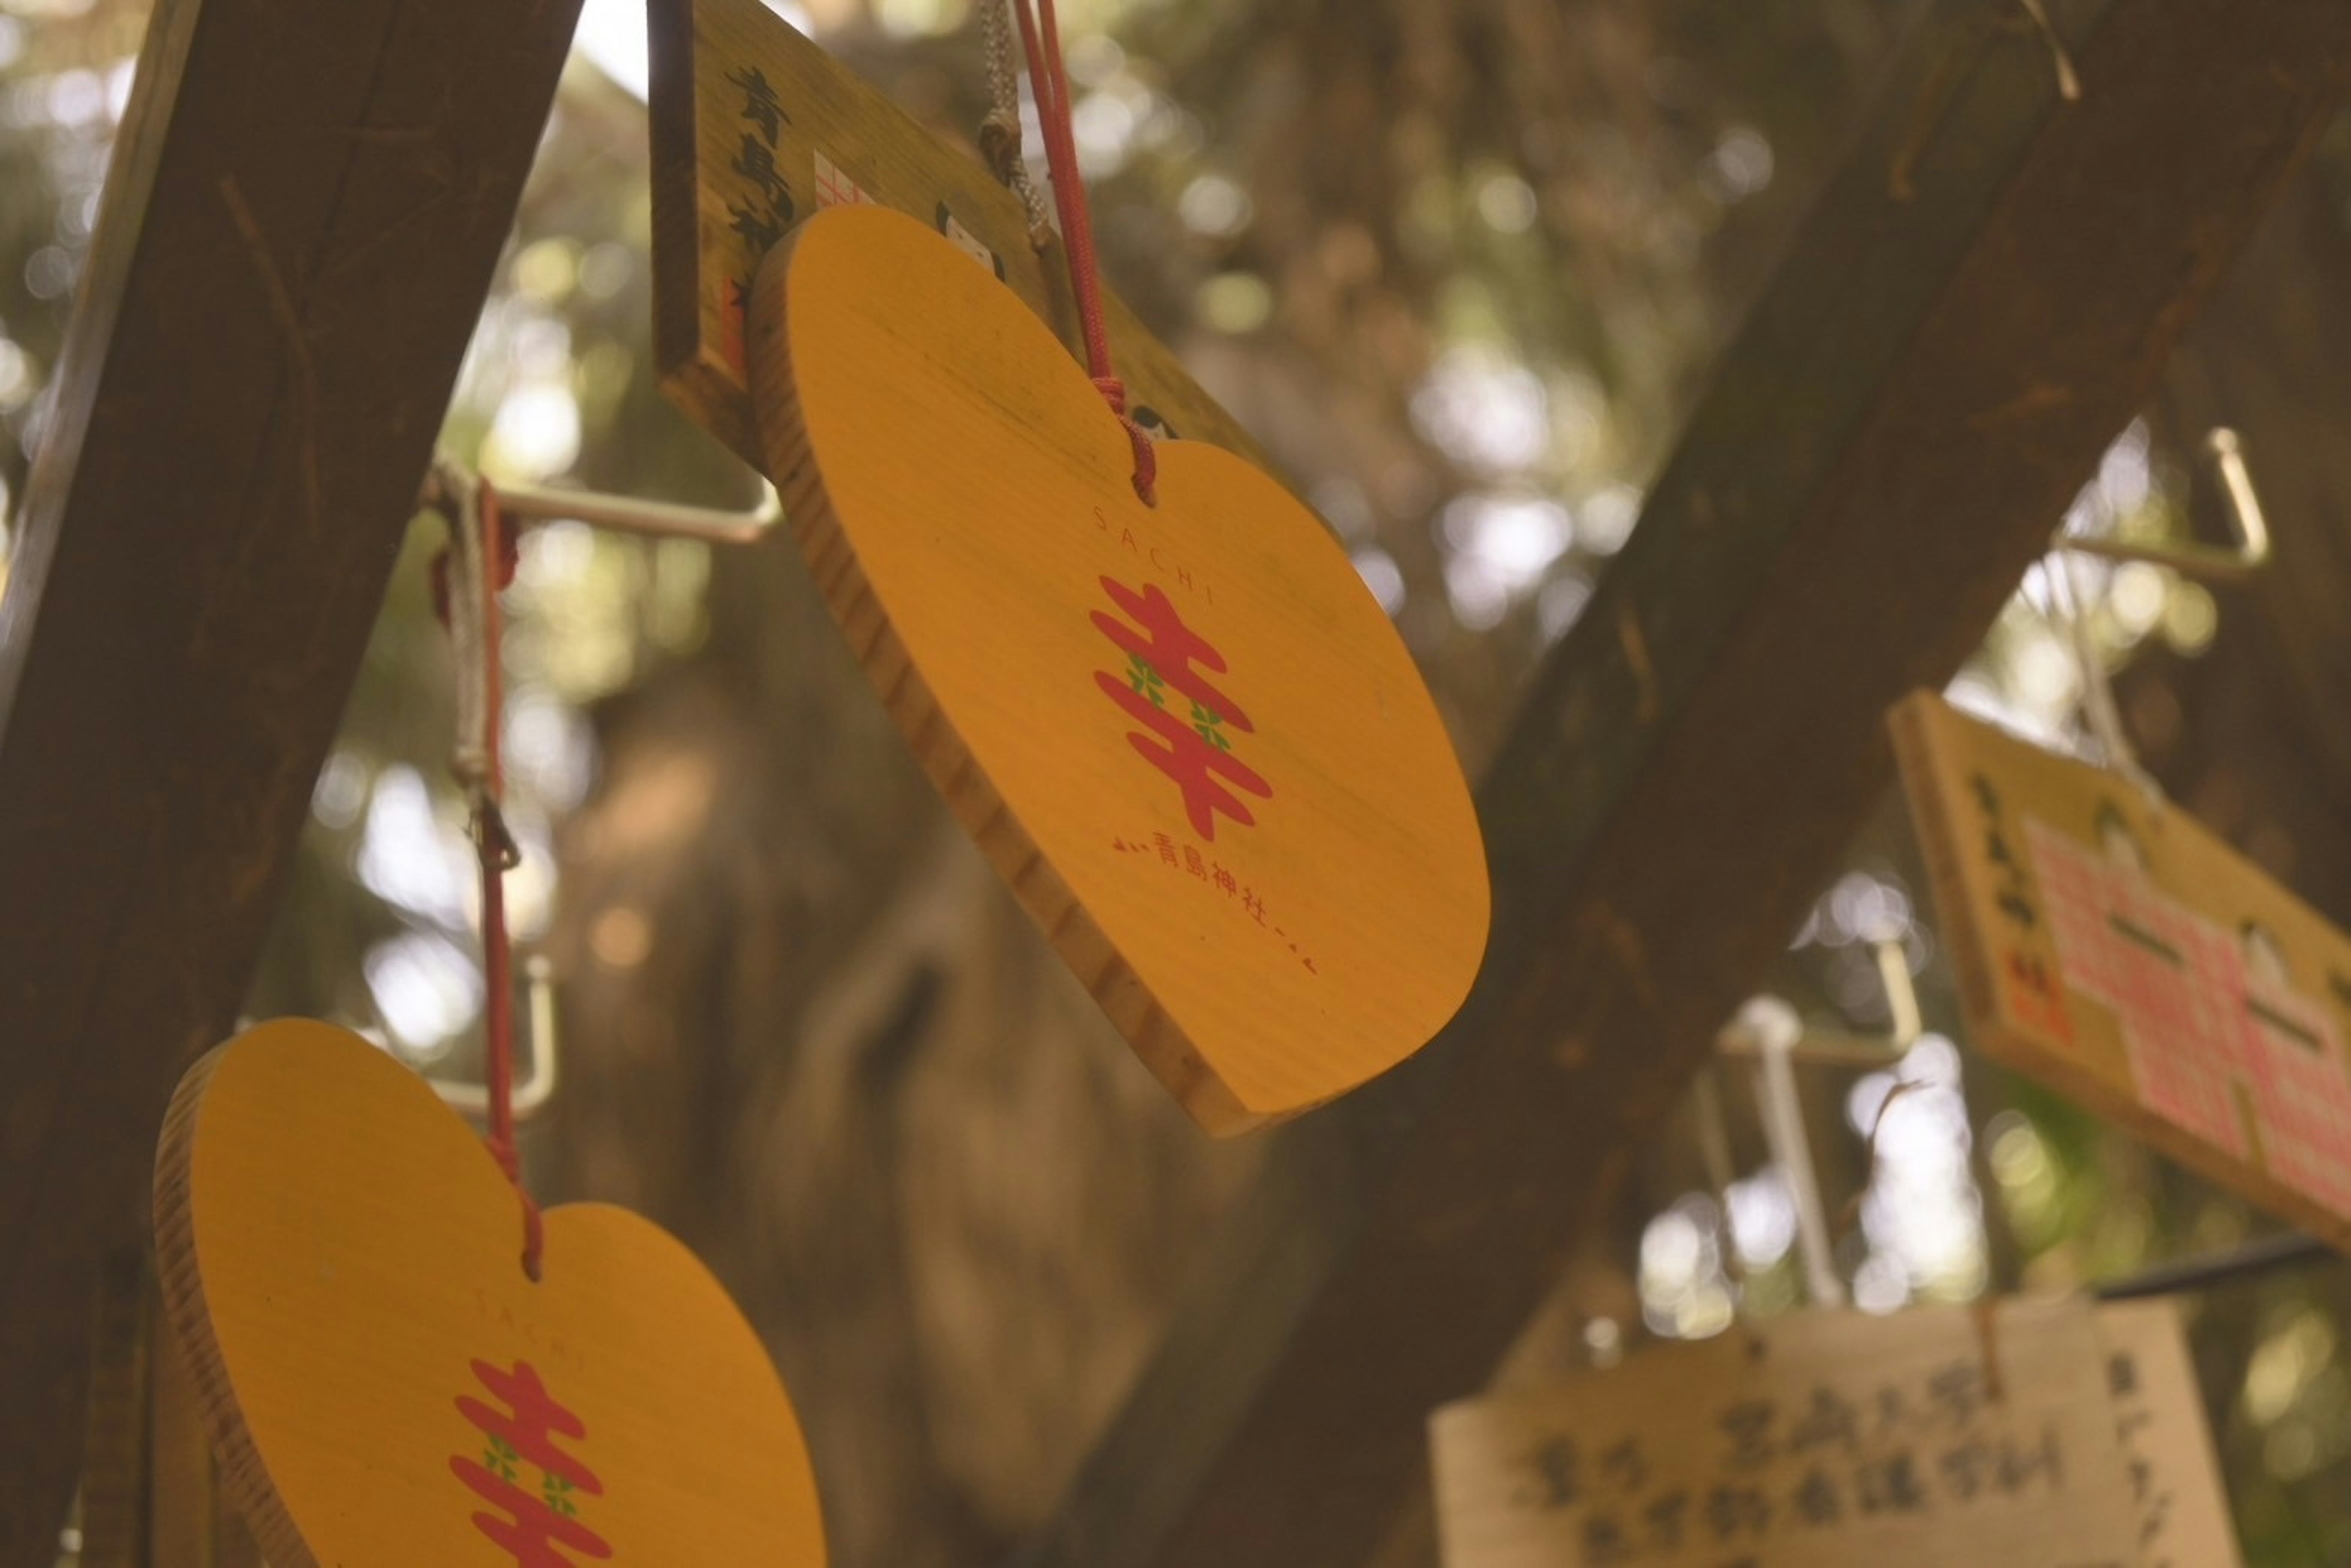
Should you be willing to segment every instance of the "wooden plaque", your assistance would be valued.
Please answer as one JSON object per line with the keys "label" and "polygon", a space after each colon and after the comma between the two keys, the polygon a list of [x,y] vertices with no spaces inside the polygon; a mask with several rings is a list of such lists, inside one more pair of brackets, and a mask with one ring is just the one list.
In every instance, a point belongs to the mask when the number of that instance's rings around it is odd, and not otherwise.
{"label": "wooden plaque", "polygon": [[[651,6],[653,228],[657,355],[665,387],[678,402],[754,466],[762,466],[744,347],[749,290],[762,256],[801,223],[832,204],[873,203],[895,208],[940,231],[1074,346],[1079,340],[1064,254],[1057,240],[1041,255],[1031,248],[1024,208],[973,156],[943,143],[758,0],[654,0]],[[1256,449],[1246,434],[1114,298],[1106,301],[1113,350],[1139,422],[1156,434],[1211,441],[1249,455]]]}
{"label": "wooden plaque", "polygon": [[203,1059],[182,1083],[167,1122],[155,1178],[157,1246],[165,1310],[188,1365],[225,1485],[275,1568],[483,1568],[708,1563],[818,1568],[825,1560],[816,1490],[799,1427],[765,1351],[724,1291],[683,1246],[648,1221],[609,1205],[569,1205],[546,1214],[542,1279],[524,1274],[520,1201],[483,1146],[420,1079],[356,1036],[320,1022],[284,1020],[260,1026]]}
{"label": "wooden plaque", "polygon": [[1137,497],[1130,441],[1075,360],[1019,299],[948,241],[896,212],[865,206],[821,214],[766,263],[755,296],[752,355],[769,466],[820,586],[901,728],[966,825],[1144,1060],[1205,1127],[1228,1133],[1291,1114],[1340,1094],[1416,1051],[1458,1008],[1482,956],[1489,910],[1484,854],[1471,800],[1436,709],[1399,638],[1333,538],[1287,491],[1243,459],[1205,442],[1161,443],[1155,507]]}
{"label": "wooden plaque", "polygon": [[2138,1568],[2244,1568],[2202,1400],[2175,1304],[2160,1300],[2105,1304],[2097,1309],[2098,1330],[2107,1356],[2108,1382],[2131,1481],[2138,1525]]}
{"label": "wooden plaque", "polygon": [[1989,1053],[2138,1134],[2192,1169],[2341,1247],[2351,1239],[2351,940],[2228,848],[2178,806],[2158,806],[2122,778],[2052,754],[1959,714],[1936,695],[1918,693],[1894,710],[1893,732],[1973,1040]]}
{"label": "wooden plaque", "polygon": [[1432,1422],[1436,1490],[1446,1568],[2137,1568],[2140,1525],[2108,1389],[2109,1368],[2090,1307],[2080,1302],[2005,1302],[1987,1315],[1964,1308],[1917,1309],[1879,1318],[1858,1312],[1804,1312],[1697,1343],[1655,1347],[1623,1364],[1534,1392],[1471,1401],[1440,1410]]}

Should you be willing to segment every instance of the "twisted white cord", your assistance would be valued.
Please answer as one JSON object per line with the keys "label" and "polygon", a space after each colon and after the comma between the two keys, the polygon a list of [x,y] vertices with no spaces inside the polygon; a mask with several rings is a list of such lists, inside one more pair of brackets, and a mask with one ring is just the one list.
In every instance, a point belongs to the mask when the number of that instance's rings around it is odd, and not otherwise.
{"label": "twisted white cord", "polygon": [[1030,176],[1024,154],[1019,82],[1019,60],[1008,5],[1019,0],[980,0],[980,23],[992,107],[979,127],[979,144],[998,179],[1019,198],[1027,214],[1031,247],[1042,251],[1052,234],[1046,206]]}

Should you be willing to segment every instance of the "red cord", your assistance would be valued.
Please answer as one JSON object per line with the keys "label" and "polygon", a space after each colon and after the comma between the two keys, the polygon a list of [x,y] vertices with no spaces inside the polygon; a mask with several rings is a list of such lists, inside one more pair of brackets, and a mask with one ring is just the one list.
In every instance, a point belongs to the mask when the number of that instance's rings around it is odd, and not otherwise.
{"label": "red cord", "polygon": [[[485,684],[483,797],[476,809],[474,833],[479,868],[486,998],[486,1074],[488,1105],[487,1148],[516,1189],[524,1209],[524,1268],[532,1280],[539,1279],[544,1234],[541,1217],[522,1182],[513,1110],[514,1046],[511,943],[503,898],[503,878],[516,854],[500,810],[503,790],[500,737],[502,708],[501,617],[498,592],[514,579],[518,553],[515,537],[503,519],[493,486],[485,479],[478,487],[483,614],[482,643]],[[449,617],[447,555],[434,563],[435,608],[445,624]]]}
{"label": "red cord", "polygon": [[1156,457],[1152,440],[1128,414],[1124,386],[1115,374],[1109,346],[1093,235],[1074,141],[1070,89],[1059,37],[1054,0],[1011,0],[1019,23],[1031,85],[1043,130],[1050,177],[1063,233],[1091,378],[1129,435],[1134,456],[1134,488],[1146,504],[1155,505]]}

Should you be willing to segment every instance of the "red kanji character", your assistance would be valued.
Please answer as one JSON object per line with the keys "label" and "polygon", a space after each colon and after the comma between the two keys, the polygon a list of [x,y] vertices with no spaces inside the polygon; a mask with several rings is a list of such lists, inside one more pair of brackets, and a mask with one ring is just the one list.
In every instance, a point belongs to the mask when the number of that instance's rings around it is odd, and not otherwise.
{"label": "red kanji character", "polygon": [[1164,831],[1154,835],[1158,852],[1164,862],[1172,866],[1178,864],[1176,846],[1171,837]]}
{"label": "red kanji character", "polygon": [[1228,896],[1235,896],[1238,890],[1238,884],[1234,875],[1218,862],[1213,865],[1211,880],[1215,886]]}
{"label": "red kanji character", "polygon": [[2020,950],[2008,953],[2003,968],[2009,983],[2006,999],[2011,1010],[2023,1022],[2068,1043],[2074,1040],[2074,1025],[2059,988],[2041,960]]}
{"label": "red kanji character", "polygon": [[[553,1399],[531,1364],[518,1361],[508,1373],[476,1360],[471,1369],[485,1389],[512,1411],[509,1415],[467,1396],[455,1401],[459,1413],[488,1438],[482,1461],[465,1455],[450,1458],[452,1472],[496,1511],[473,1514],[476,1529],[524,1568],[577,1568],[565,1550],[596,1561],[612,1557],[611,1546],[579,1521],[571,1494],[602,1495],[602,1485],[584,1463],[557,1448],[555,1437],[583,1438],[585,1423]],[[519,1484],[521,1466],[527,1463],[540,1471],[541,1493],[535,1496]]]}
{"label": "red kanji character", "polygon": [[1265,905],[1261,898],[1254,893],[1253,889],[1245,889],[1242,895],[1245,912],[1249,914],[1261,925],[1267,924]]}
{"label": "red kanji character", "polygon": [[[1104,576],[1100,581],[1113,601],[1135,625],[1100,611],[1091,620],[1130,660],[1123,674],[1096,672],[1097,685],[1148,732],[1130,732],[1128,738],[1138,753],[1176,782],[1182,791],[1191,824],[1203,838],[1214,841],[1217,812],[1247,827],[1255,818],[1233,789],[1270,799],[1272,791],[1266,779],[1234,758],[1228,729],[1254,733],[1249,717],[1199,672],[1201,668],[1222,674],[1227,663],[1213,646],[1184,624],[1173,601],[1155,584],[1137,591]],[[1186,700],[1189,721],[1166,706],[1169,690]]]}
{"label": "red kanji character", "polygon": [[1195,846],[1186,845],[1184,852],[1186,868],[1194,877],[1206,880],[1207,875],[1207,862]]}

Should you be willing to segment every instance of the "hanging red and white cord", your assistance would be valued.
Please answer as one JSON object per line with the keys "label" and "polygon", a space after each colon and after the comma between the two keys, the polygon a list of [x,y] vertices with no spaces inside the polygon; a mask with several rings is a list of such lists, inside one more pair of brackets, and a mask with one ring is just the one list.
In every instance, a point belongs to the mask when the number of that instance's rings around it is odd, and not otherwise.
{"label": "hanging red and white cord", "polygon": [[1018,18],[1046,148],[1049,174],[1060,219],[1084,341],[1090,376],[1129,435],[1134,453],[1135,490],[1147,504],[1155,505],[1156,455],[1152,440],[1128,413],[1125,391],[1112,362],[1091,220],[1075,145],[1070,88],[1059,37],[1054,0],[1008,0]]}
{"label": "hanging red and white cord", "polygon": [[450,632],[457,673],[457,740],[451,765],[469,800],[479,873],[486,1016],[486,1145],[519,1196],[524,1212],[523,1264],[530,1278],[538,1279],[544,1241],[540,1215],[523,1184],[515,1131],[512,953],[505,911],[503,876],[519,859],[504,822],[500,736],[503,700],[501,590],[511,582],[516,568],[516,542],[489,483],[444,465],[437,478],[451,531],[451,549],[434,562],[435,605]]}

